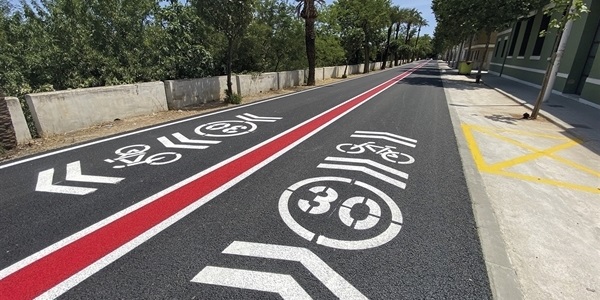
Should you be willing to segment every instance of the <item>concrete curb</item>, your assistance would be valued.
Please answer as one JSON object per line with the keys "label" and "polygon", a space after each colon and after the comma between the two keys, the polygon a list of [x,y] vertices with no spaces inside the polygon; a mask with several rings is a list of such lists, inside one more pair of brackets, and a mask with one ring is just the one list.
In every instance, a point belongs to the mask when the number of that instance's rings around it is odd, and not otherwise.
{"label": "concrete curb", "polygon": [[[448,106],[459,151],[463,165],[463,170],[467,181],[467,185],[472,202],[473,211],[479,235],[481,246],[490,284],[490,288],[494,299],[506,299],[515,300],[524,299],[516,272],[513,267],[507,252],[505,243],[490,200],[488,195],[485,190],[483,180],[470,153],[466,140],[462,131],[460,119],[454,108]],[[444,91],[449,105],[452,101],[444,86]]]}

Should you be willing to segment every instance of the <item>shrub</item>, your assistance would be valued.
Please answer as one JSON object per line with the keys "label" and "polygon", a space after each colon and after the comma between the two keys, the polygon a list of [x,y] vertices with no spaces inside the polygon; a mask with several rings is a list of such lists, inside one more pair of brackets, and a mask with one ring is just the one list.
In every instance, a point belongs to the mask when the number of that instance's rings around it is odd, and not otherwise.
{"label": "shrub", "polygon": [[238,94],[234,93],[233,94],[227,95],[225,99],[225,103],[232,104],[241,104],[242,102],[242,96]]}

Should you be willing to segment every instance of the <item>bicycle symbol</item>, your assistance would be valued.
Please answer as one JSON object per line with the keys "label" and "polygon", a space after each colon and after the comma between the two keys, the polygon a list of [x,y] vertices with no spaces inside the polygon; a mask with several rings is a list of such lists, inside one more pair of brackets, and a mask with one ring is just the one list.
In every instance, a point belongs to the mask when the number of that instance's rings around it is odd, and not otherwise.
{"label": "bicycle symbol", "polygon": [[390,197],[380,190],[370,185],[360,181],[339,177],[317,177],[303,180],[292,185],[283,192],[279,200],[279,212],[285,224],[297,234],[305,239],[327,247],[349,250],[361,250],[380,246],[392,240],[400,231],[402,224],[402,215],[398,206]]}
{"label": "bicycle symbol", "polygon": [[117,165],[112,167],[118,169],[142,164],[155,165],[165,165],[179,160],[182,156],[180,153],[172,152],[167,152],[159,153],[146,157],[148,150],[152,147],[142,144],[137,144],[123,147],[116,150],[115,152],[119,157],[111,159],[105,159],[106,162],[111,163],[120,162],[125,164],[123,165]]}
{"label": "bicycle symbol", "polygon": [[[397,151],[393,151],[398,147],[390,146],[379,146],[374,143],[376,142],[368,142],[361,144],[354,144],[350,143],[340,144],[336,147],[337,150],[344,153],[353,154],[359,154],[363,153],[368,150],[369,151],[380,155],[384,159],[388,161],[393,163],[404,164],[411,164],[415,162],[415,159],[411,156]],[[400,156],[404,156],[408,160],[402,161],[398,161]]]}
{"label": "bicycle symbol", "polygon": [[195,133],[202,136],[215,137],[228,137],[241,135],[249,133],[254,131],[257,129],[257,125],[251,122],[245,121],[232,120],[228,121],[220,121],[204,124],[200,126],[195,129]]}

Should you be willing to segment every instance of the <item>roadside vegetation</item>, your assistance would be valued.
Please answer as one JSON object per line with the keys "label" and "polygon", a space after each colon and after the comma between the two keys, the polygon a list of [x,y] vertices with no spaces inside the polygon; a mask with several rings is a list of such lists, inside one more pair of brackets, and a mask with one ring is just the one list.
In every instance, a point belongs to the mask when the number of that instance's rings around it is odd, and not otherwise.
{"label": "roadside vegetation", "polygon": [[154,81],[229,75],[226,101],[233,103],[240,102],[239,95],[233,95],[231,88],[231,74],[270,72],[310,68],[308,85],[314,85],[314,68],[319,67],[380,61],[385,57],[396,62],[427,56],[431,51],[431,36],[419,36],[421,26],[427,25],[418,11],[392,6],[390,0],[338,0],[329,5],[321,0],[190,0],[186,1],[126,0],[22,0],[19,5],[13,5],[14,1],[0,0],[0,92],[20,98],[32,133],[36,136],[32,120],[23,96],[29,93]]}

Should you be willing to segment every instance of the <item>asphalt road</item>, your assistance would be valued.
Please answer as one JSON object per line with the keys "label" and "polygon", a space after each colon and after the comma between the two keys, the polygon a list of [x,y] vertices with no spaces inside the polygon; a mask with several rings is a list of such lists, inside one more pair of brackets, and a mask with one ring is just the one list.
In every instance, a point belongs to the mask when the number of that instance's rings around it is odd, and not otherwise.
{"label": "asphalt road", "polygon": [[70,299],[240,299],[244,298],[445,299],[489,299],[491,295],[464,174],[436,62],[423,61],[332,85],[96,141],[0,165],[0,299],[59,297]]}

